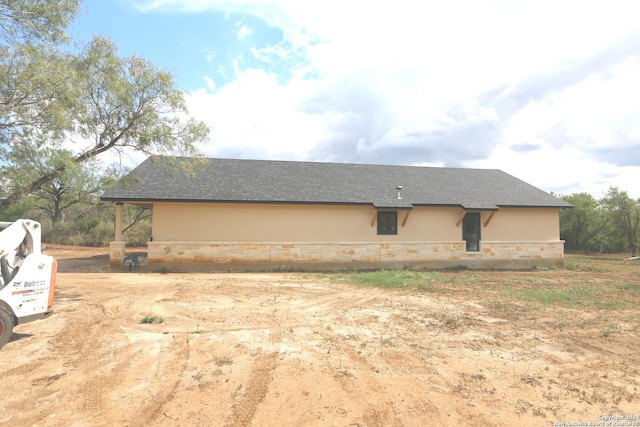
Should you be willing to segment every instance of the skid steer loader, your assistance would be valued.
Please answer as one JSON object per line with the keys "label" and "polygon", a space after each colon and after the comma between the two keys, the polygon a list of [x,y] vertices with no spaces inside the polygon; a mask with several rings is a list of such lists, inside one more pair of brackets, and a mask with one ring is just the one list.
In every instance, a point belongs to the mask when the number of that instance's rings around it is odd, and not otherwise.
{"label": "skid steer loader", "polygon": [[0,349],[9,341],[12,335],[14,326],[26,322],[49,317],[53,312],[52,308],[54,300],[55,284],[57,269],[57,261],[52,257],[41,253],[41,231],[40,224],[36,221],[25,219],[21,219],[14,222],[0,222]]}

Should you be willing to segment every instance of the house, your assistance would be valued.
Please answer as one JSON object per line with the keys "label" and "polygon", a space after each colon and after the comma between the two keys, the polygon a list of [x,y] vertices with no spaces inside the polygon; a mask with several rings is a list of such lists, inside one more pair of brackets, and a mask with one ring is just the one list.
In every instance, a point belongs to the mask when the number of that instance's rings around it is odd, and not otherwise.
{"label": "house", "polygon": [[[424,268],[466,267],[492,269],[530,269],[536,267],[564,266],[564,242],[559,239],[559,212],[570,204],[499,170],[283,161],[150,157],[101,196],[102,200],[116,203],[116,239],[111,244],[111,264],[121,266],[125,254],[121,215],[123,203],[142,206],[152,209],[152,239],[148,243],[148,269],[189,270],[307,269]],[[175,165],[180,162],[196,162],[191,174],[182,172]]]}

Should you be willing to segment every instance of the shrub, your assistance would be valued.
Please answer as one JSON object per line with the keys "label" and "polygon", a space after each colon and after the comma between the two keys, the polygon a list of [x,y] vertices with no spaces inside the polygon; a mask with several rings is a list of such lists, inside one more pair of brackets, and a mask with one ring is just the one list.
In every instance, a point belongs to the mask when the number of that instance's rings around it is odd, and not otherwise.
{"label": "shrub", "polygon": [[142,324],[164,323],[164,318],[160,316],[152,315],[148,315],[141,319],[140,322]]}

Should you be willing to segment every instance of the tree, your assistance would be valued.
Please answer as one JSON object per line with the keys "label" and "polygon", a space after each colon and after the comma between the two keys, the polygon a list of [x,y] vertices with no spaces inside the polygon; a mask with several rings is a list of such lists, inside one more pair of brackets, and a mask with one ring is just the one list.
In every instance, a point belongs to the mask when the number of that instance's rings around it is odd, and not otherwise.
{"label": "tree", "polygon": [[93,161],[70,168],[66,169],[61,175],[42,186],[43,187],[34,193],[37,197],[36,208],[44,212],[51,221],[53,228],[59,223],[61,224],[65,222],[66,214],[70,208],[78,204],[96,204],[97,202],[102,180],[96,172],[99,168],[97,162]]}
{"label": "tree", "polygon": [[573,209],[566,209],[560,212],[560,233],[565,242],[567,249],[572,250],[586,251],[595,249],[596,242],[608,223],[608,218],[604,215],[599,203],[594,197],[587,193],[578,193],[567,196],[563,196],[562,199],[574,205]]}
{"label": "tree", "polygon": [[640,226],[640,200],[632,200],[625,191],[621,191],[615,187],[611,187],[601,201],[611,218],[611,220],[617,227],[623,231],[627,242],[627,247],[631,252],[631,256],[635,257],[637,252],[638,236],[638,230]]}
{"label": "tree", "polygon": [[[13,133],[10,148],[0,151],[0,169],[3,173],[14,177],[11,193],[0,202],[0,211],[19,201],[23,197],[40,189],[46,184],[59,177],[69,168],[94,158],[108,151],[117,152],[121,157],[128,149],[151,155],[173,154],[192,156],[197,154],[196,143],[206,138],[209,130],[205,124],[188,118],[183,93],[176,88],[173,76],[169,73],[158,69],[146,60],[136,57],[120,58],[113,43],[103,38],[94,38],[80,53],[73,57],[61,55],[57,56],[66,67],[66,85],[63,97],[67,102],[60,103],[66,108],[60,114],[68,119],[73,116],[72,127],[57,127],[53,130],[36,126],[18,127],[19,131]],[[19,178],[24,160],[44,155],[55,157],[57,162],[50,162],[51,167],[37,176]],[[70,150],[60,150],[57,133],[61,134],[65,145],[74,148]]]}
{"label": "tree", "polygon": [[74,18],[80,7],[80,0],[0,0],[0,162],[11,150],[15,135],[33,133],[48,134],[48,138],[61,137],[61,130],[70,130],[70,121],[67,115],[72,112],[68,101],[73,99],[69,94],[72,81],[69,77],[69,58],[58,50],[58,45],[68,40],[64,31]]}
{"label": "tree", "polygon": [[65,68],[60,62],[65,62],[66,57],[58,52],[56,46],[68,40],[64,30],[72,22],[80,7],[80,0],[0,0],[0,151],[0,161],[7,151],[15,133],[34,131],[36,128],[41,132],[53,131],[58,127],[67,123],[64,116],[67,89]]}
{"label": "tree", "polygon": [[0,46],[0,160],[5,160],[19,143],[33,143],[37,139],[46,140],[50,143],[64,141],[65,132],[73,131],[73,115],[77,107],[78,98],[74,93],[76,89],[74,83],[71,57],[47,46],[18,45],[11,49]]}
{"label": "tree", "polygon": [[106,39],[95,37],[75,63],[81,89],[80,94],[82,107],[76,122],[76,131],[81,137],[93,142],[80,150],[74,161],[80,162],[113,149],[121,155],[126,148],[149,154],[179,154],[189,156],[197,153],[195,143],[205,139],[209,131],[205,124],[192,119],[182,120],[188,113],[182,92],[175,88],[174,77],[169,73],[158,69],[148,61],[137,57],[119,58],[114,44]]}
{"label": "tree", "polygon": [[33,197],[28,197],[13,205],[9,208],[0,212],[0,221],[5,221],[9,222],[14,221],[19,218],[30,218],[29,212],[33,209],[35,201]]}
{"label": "tree", "polygon": [[65,39],[64,29],[72,22],[80,7],[80,0],[0,0],[0,45],[10,45],[18,43],[29,44],[36,42],[51,43],[59,42]]}

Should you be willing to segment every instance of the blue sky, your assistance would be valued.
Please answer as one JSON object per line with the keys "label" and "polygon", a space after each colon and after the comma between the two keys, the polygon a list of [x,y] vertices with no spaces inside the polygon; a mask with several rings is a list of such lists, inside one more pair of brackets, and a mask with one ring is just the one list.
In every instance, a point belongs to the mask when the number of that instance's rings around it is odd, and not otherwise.
{"label": "blue sky", "polygon": [[185,91],[195,91],[214,81],[221,87],[234,78],[236,67],[246,68],[261,67],[270,72],[286,75],[288,71],[286,66],[280,67],[275,64],[260,63],[251,53],[251,49],[260,49],[279,43],[282,39],[282,30],[267,25],[260,19],[247,14],[206,11],[199,13],[143,13],[134,7],[135,3],[115,0],[85,0],[84,8],[70,31],[77,40],[88,40],[94,35],[110,37],[117,45],[122,56],[136,55],[148,59],[161,68],[171,71],[176,77],[181,89]]}
{"label": "blue sky", "polygon": [[637,1],[455,0],[444,2],[333,0],[318,2],[292,0],[87,0],[70,33],[77,40],[89,40],[92,34],[109,36],[119,47],[122,56],[139,55],[174,73],[187,96],[190,114],[211,124],[211,138],[201,149],[212,157],[322,161],[490,168],[500,169],[543,189],[564,194],[586,191],[598,198],[612,185],[640,198],[640,21]]}

